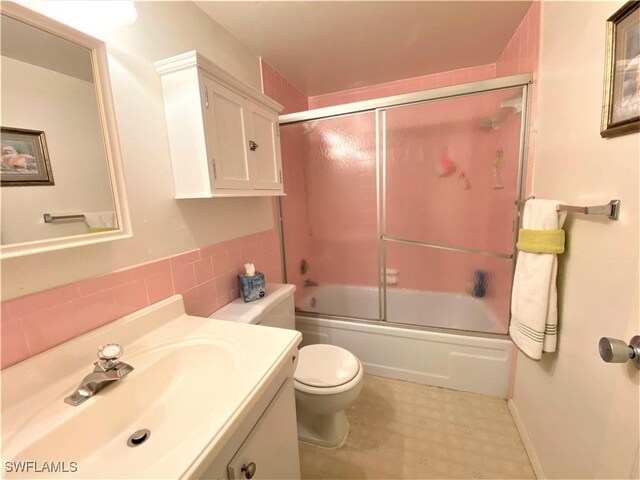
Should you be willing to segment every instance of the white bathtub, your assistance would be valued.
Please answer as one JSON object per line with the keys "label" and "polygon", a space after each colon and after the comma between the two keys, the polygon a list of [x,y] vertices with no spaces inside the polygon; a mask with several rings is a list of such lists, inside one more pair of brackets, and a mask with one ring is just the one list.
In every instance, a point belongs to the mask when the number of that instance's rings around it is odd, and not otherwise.
{"label": "white bathtub", "polygon": [[[311,316],[299,311],[296,315],[297,329],[303,333],[303,344],[330,343],[350,350],[361,360],[367,373],[455,389],[504,397],[507,393],[513,350],[512,342],[506,337],[491,335],[474,335],[443,332],[381,322],[361,322]],[[388,318],[396,323],[470,330],[503,331],[503,327],[482,301],[460,295],[397,289],[389,289],[387,308]],[[376,288],[337,285],[327,285],[305,289],[296,302],[296,309],[330,315],[378,319],[378,297]]]}
{"label": "white bathtub", "polygon": [[[489,333],[506,334],[507,328],[496,317],[489,307],[481,300],[467,295],[395,288],[387,288],[387,321],[394,323]],[[374,287],[335,285],[304,288],[296,302],[296,309],[304,312],[319,313],[338,316],[370,319],[374,320],[379,318],[379,308],[378,289]]]}

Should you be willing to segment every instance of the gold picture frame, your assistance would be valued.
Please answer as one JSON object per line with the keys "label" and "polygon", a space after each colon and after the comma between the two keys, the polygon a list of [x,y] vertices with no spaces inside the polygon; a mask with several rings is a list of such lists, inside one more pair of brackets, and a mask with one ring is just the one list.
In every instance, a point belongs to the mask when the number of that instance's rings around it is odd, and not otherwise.
{"label": "gold picture frame", "polygon": [[44,132],[42,131],[17,128],[1,127],[0,134],[1,154],[0,183],[2,187],[9,186],[31,186],[54,185],[53,176]]}
{"label": "gold picture frame", "polygon": [[633,0],[626,3],[607,20],[606,31],[606,58],[602,115],[601,122],[601,137],[612,137],[640,131],[640,1]]}

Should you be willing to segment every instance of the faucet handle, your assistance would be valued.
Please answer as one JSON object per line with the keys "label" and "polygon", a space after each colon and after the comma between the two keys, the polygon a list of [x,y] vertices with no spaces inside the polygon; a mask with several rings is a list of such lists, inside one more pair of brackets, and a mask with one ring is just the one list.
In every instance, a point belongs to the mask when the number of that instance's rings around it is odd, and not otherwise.
{"label": "faucet handle", "polygon": [[113,367],[117,362],[120,356],[123,352],[123,347],[118,344],[113,343],[111,344],[107,344],[101,347],[98,352],[98,357],[100,360],[99,364],[103,369],[107,370]]}

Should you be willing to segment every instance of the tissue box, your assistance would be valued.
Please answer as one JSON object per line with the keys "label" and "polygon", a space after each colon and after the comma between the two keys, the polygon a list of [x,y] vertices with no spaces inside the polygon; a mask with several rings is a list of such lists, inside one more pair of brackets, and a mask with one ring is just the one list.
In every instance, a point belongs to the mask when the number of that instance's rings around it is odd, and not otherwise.
{"label": "tissue box", "polygon": [[238,275],[239,287],[244,302],[249,302],[258,300],[266,295],[265,280],[264,274],[260,272],[256,272],[254,276],[242,275]]}

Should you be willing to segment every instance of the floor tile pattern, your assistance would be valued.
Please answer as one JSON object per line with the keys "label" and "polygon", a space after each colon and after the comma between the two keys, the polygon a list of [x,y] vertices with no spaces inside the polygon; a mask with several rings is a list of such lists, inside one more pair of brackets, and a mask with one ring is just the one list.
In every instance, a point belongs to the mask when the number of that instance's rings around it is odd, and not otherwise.
{"label": "floor tile pattern", "polygon": [[300,442],[302,479],[454,479],[480,478],[489,479],[535,479],[534,473],[505,401],[499,398],[373,376],[365,375],[362,393],[347,412],[351,427],[346,444],[337,449],[327,449]]}

